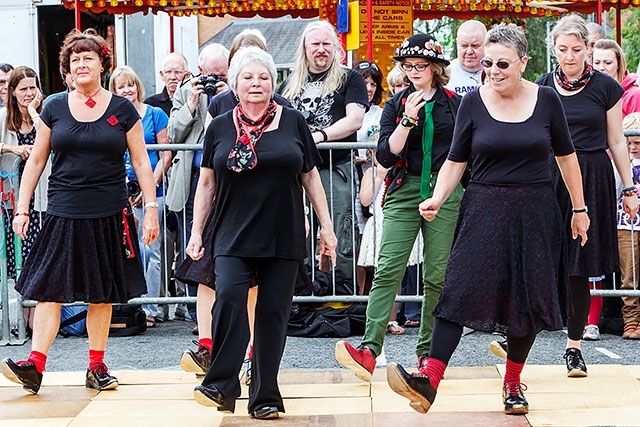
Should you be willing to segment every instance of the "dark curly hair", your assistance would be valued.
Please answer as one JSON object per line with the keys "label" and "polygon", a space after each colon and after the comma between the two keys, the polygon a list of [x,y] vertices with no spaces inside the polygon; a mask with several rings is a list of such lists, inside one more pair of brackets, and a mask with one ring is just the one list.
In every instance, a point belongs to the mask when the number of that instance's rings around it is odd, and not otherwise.
{"label": "dark curly hair", "polygon": [[81,32],[74,28],[64,39],[60,52],[59,59],[61,71],[65,73],[70,73],[70,57],[72,53],[76,53],[92,51],[97,53],[101,60],[103,71],[103,75],[110,71],[112,64],[112,57],[105,39],[97,33],[95,29],[89,29]]}
{"label": "dark curly hair", "polygon": [[376,90],[373,97],[371,101],[371,105],[378,105],[382,100],[382,81],[383,77],[381,72],[377,65],[369,60],[364,60],[360,61],[353,66],[353,69],[357,71],[362,75],[364,79],[370,77],[376,85]]}

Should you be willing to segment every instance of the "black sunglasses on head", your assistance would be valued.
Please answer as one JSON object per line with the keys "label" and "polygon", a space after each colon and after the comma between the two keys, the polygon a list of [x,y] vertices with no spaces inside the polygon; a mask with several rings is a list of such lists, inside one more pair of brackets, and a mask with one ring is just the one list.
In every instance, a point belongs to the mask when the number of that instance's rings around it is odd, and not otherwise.
{"label": "black sunglasses on head", "polygon": [[379,71],[379,69],[376,64],[368,61],[366,61],[358,64],[358,68],[361,69],[365,69],[372,68]]}

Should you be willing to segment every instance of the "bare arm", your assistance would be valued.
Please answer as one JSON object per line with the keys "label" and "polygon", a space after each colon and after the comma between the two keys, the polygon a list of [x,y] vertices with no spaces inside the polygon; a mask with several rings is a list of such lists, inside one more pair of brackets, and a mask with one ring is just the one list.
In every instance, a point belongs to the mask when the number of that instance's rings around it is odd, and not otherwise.
{"label": "bare arm", "polygon": [[[556,160],[567,188],[569,192],[573,209],[579,209],[585,207],[585,203],[583,193],[582,178],[579,164],[575,153],[564,156],[557,156]],[[587,212],[573,213],[571,226],[573,240],[581,235],[581,246],[587,243],[587,232],[590,222]]]}
{"label": "bare arm", "polygon": [[369,206],[373,203],[375,196],[378,192],[383,182],[388,170],[378,165],[375,170],[376,174],[374,179],[372,179],[373,173],[373,168],[368,169],[364,174],[361,182],[360,193],[359,192],[360,203],[364,206]]}
{"label": "bare arm", "polygon": [[202,234],[205,223],[210,213],[211,208],[215,195],[215,185],[214,170],[206,167],[200,167],[200,175],[197,186],[194,200],[192,228],[187,247],[186,252],[192,259],[196,260],[200,258],[204,255],[204,249],[202,246]]}
{"label": "bare arm", "polygon": [[[626,142],[622,128],[621,101],[618,101],[614,107],[607,111],[607,137],[609,149],[615,166],[621,178],[624,188],[630,187],[634,185],[629,166],[630,160],[627,147]],[[623,208],[632,220],[638,212],[638,197],[623,197]]]}
{"label": "bare arm", "polygon": [[29,205],[41,175],[45,167],[49,157],[51,148],[50,145],[51,129],[43,123],[40,123],[37,131],[34,145],[24,170],[20,184],[19,199],[14,211],[13,230],[20,238],[24,239],[28,230],[29,220]]}
{"label": "bare arm", "polygon": [[334,233],[325,194],[317,167],[309,172],[301,174],[301,182],[319,220],[320,226],[320,254],[331,257],[334,268],[336,264],[336,257],[337,239]]}
{"label": "bare arm", "polygon": [[[357,103],[350,103],[345,106],[346,116],[329,126],[323,129],[327,136],[327,141],[340,141],[359,130],[362,125],[365,112],[364,108],[360,107]],[[315,143],[319,143],[324,142],[324,135],[320,132],[315,132],[312,134]]]}
{"label": "bare arm", "polygon": [[[156,187],[147,152],[144,141],[143,130],[141,120],[138,120],[134,126],[126,133],[127,146],[130,154],[131,162],[138,180],[145,203],[152,203],[156,201]],[[143,231],[142,236],[145,244],[151,244],[159,235],[159,225],[158,221],[157,208],[146,207],[142,227]]]}
{"label": "bare arm", "polygon": [[450,160],[446,160],[443,165],[438,174],[438,179],[432,197],[421,202],[419,206],[420,213],[426,220],[431,221],[434,219],[442,205],[452,193],[460,181],[467,166],[467,162],[454,162]]}

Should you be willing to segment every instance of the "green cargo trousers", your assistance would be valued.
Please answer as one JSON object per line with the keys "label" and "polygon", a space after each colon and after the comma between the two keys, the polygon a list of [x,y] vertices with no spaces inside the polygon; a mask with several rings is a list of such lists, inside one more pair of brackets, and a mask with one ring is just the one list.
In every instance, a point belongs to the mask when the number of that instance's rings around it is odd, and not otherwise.
{"label": "green cargo trousers", "polygon": [[[407,262],[418,232],[422,232],[424,244],[423,253],[423,284],[424,290],[419,334],[416,350],[418,356],[428,354],[431,342],[434,319],[431,313],[438,301],[443,287],[446,268],[453,242],[459,207],[463,192],[461,185],[457,187],[440,209],[434,221],[430,222],[423,219],[419,213],[418,206],[423,200],[420,194],[420,176],[406,174],[403,184],[395,191],[387,196],[383,210],[384,216],[378,264],[369,297],[366,315],[366,326],[362,344],[368,347],[378,356],[381,352],[387,325],[393,306],[398,287],[407,267]],[[437,174],[433,173],[431,179],[431,194],[437,179]]]}

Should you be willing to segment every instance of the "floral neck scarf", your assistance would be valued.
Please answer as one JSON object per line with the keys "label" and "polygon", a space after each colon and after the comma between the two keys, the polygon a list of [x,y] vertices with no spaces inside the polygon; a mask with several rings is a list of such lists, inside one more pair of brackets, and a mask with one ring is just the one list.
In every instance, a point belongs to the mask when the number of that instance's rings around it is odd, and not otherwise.
{"label": "floral neck scarf", "polygon": [[[229,170],[236,172],[246,171],[255,168],[258,160],[255,151],[255,145],[260,138],[263,132],[272,122],[275,117],[277,105],[273,100],[266,111],[258,120],[254,121],[247,117],[239,103],[234,109],[234,114],[237,119],[237,139],[236,143],[229,153],[226,165]],[[245,126],[256,126],[254,129],[247,133]]]}
{"label": "floral neck scarf", "polygon": [[553,73],[555,80],[560,87],[568,91],[574,91],[579,89],[587,85],[590,79],[594,73],[594,68],[590,64],[586,64],[582,75],[576,80],[570,81],[566,76],[559,65],[555,69]]}

